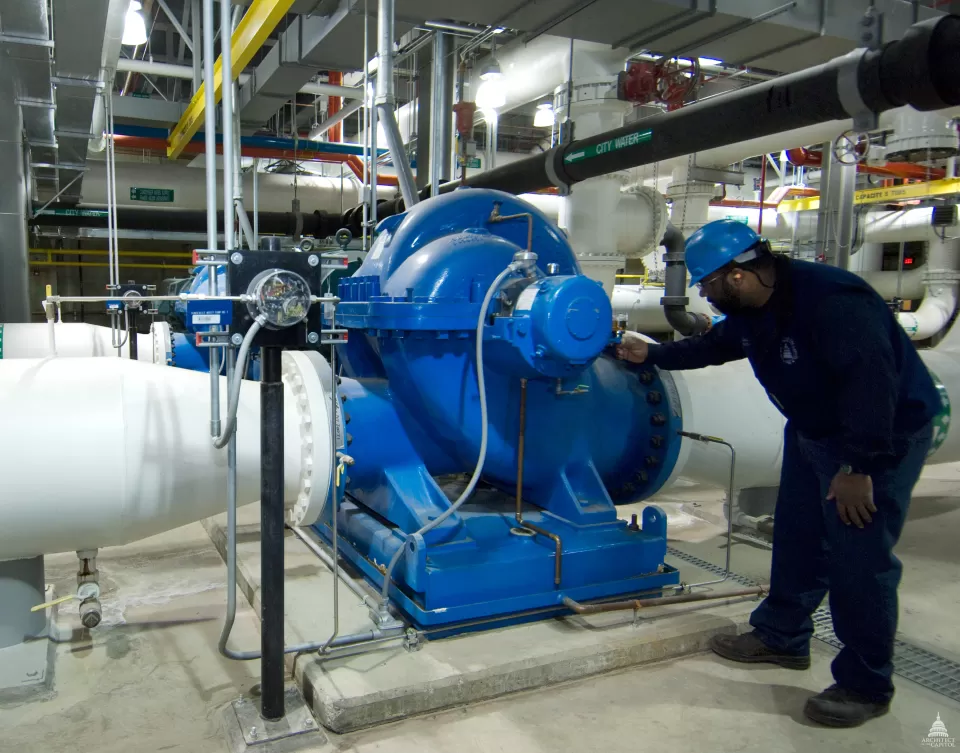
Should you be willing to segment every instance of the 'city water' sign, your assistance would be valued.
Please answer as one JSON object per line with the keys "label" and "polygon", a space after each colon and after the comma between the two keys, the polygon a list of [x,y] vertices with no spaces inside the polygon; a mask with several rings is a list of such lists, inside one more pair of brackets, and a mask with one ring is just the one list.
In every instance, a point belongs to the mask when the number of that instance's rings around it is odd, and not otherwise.
{"label": "'city water' sign", "polygon": [[570,164],[640,144],[652,140],[652,130],[647,130],[632,133],[591,146],[585,147],[569,154],[564,157],[564,163]]}

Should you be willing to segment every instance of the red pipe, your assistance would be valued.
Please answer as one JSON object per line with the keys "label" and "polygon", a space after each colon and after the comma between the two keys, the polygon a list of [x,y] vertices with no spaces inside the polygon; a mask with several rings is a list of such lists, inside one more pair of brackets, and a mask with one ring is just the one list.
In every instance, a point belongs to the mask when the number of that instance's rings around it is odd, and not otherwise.
{"label": "red pipe", "polygon": [[[340,111],[342,102],[341,97],[337,96],[328,96],[327,116],[330,117]],[[328,130],[328,138],[330,142],[339,143],[342,141],[342,123],[338,123]],[[340,86],[343,82],[343,76],[341,72],[331,70],[328,74],[328,82],[332,85]]]}
{"label": "red pipe", "polygon": [[[913,178],[925,180],[941,179],[945,178],[945,171],[941,169],[900,162],[888,162],[881,166],[858,165],[858,172],[903,178]],[[788,160],[795,165],[817,167],[822,166],[822,153],[809,150],[803,147],[787,150]]]}
{"label": "red pipe", "polygon": [[[361,159],[355,155],[321,152],[301,152],[285,149],[242,146],[241,156],[270,159],[282,159],[300,161],[312,161],[337,164],[345,164],[361,181],[363,173]],[[114,139],[118,147],[146,151],[166,153],[167,141],[161,138],[116,135]],[[183,150],[183,154],[201,154],[205,152],[205,144],[200,141],[188,143]],[[399,181],[396,176],[378,175],[378,185],[397,186]],[[218,144],[216,148],[217,154],[222,154],[222,145]]]}

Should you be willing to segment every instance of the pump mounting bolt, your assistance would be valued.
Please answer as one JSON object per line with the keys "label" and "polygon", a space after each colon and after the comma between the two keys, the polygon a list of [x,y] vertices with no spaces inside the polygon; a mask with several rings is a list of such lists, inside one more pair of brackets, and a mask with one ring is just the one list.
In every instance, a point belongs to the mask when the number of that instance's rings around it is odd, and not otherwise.
{"label": "pump mounting bolt", "polygon": [[663,446],[664,438],[662,435],[652,435],[650,439],[650,445],[655,448],[659,448]]}
{"label": "pump mounting bolt", "polygon": [[240,346],[243,341],[243,336],[239,333],[234,333],[231,337],[231,342],[233,345]]}
{"label": "pump mounting bolt", "polygon": [[659,404],[662,399],[662,394],[657,391],[650,391],[647,395],[647,402],[651,404]]}
{"label": "pump mounting bolt", "polygon": [[651,455],[646,457],[645,460],[646,465],[650,467],[656,467],[659,463],[659,458]]}
{"label": "pump mounting bolt", "polygon": [[231,264],[240,265],[243,261],[243,256],[240,252],[234,252],[230,257]]}
{"label": "pump mounting bolt", "polygon": [[308,343],[313,344],[317,344],[320,340],[318,333],[314,332],[309,332],[307,335],[307,339]]}
{"label": "pump mounting bolt", "polygon": [[308,265],[312,267],[316,267],[319,263],[320,259],[316,254],[312,254],[308,256],[307,261]]}
{"label": "pump mounting bolt", "polygon": [[641,372],[639,377],[641,382],[645,384],[649,384],[654,380],[653,372],[644,370],[646,371]]}
{"label": "pump mounting bolt", "polygon": [[650,420],[652,425],[658,426],[663,426],[666,422],[666,418],[664,414],[658,412],[653,414]]}

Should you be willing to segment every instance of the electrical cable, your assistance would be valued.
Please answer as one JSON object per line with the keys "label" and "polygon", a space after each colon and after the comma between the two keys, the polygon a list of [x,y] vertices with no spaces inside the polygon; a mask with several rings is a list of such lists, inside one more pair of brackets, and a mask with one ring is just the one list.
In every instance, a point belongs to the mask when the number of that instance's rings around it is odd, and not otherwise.
{"label": "electrical cable", "polygon": [[488,419],[483,360],[483,335],[488,308],[495,294],[504,280],[510,275],[522,268],[522,263],[511,262],[495,279],[488,289],[480,308],[476,331],[476,376],[480,403],[481,425],[481,440],[477,462],[469,482],[464,490],[454,503],[438,516],[412,534],[407,535],[403,543],[396,551],[390,561],[385,572],[381,595],[382,604],[386,605],[393,572],[401,557],[415,536],[422,536],[434,529],[456,512],[470,497],[480,479],[486,459],[488,439]]}
{"label": "electrical cable", "polygon": [[266,318],[261,314],[255,320],[246,334],[240,347],[237,357],[236,371],[228,388],[229,393],[228,400],[228,414],[221,434],[213,439],[214,446],[219,449],[226,446],[236,427],[236,421],[239,404],[242,381],[242,377],[245,372],[250,349],[254,338],[266,322]]}

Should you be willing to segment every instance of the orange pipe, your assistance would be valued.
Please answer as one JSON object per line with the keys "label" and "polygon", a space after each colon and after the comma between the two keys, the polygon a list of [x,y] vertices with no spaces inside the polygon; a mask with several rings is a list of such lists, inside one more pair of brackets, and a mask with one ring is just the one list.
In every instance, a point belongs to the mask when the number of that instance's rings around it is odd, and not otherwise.
{"label": "orange pipe", "polygon": [[[710,202],[710,206],[718,206],[734,208],[760,208],[761,202],[750,200],[722,199],[715,199]],[[764,201],[762,205],[764,209],[775,209],[778,204]]]}
{"label": "orange pipe", "polygon": [[[329,118],[340,111],[342,103],[341,97],[337,96],[328,96],[327,114]],[[338,143],[342,142],[342,123],[338,123],[328,130],[328,141]],[[343,76],[341,72],[331,70],[328,74],[328,82],[332,85],[342,85],[343,81]]]}
{"label": "orange pipe", "polygon": [[[881,166],[874,166],[862,164],[858,165],[858,172],[903,178],[914,178],[922,180],[933,180],[945,178],[945,173],[944,169],[927,167],[910,163],[894,162],[888,162]],[[822,165],[822,153],[816,152],[801,147],[788,150],[787,155],[790,162],[796,165],[818,167]]]}

